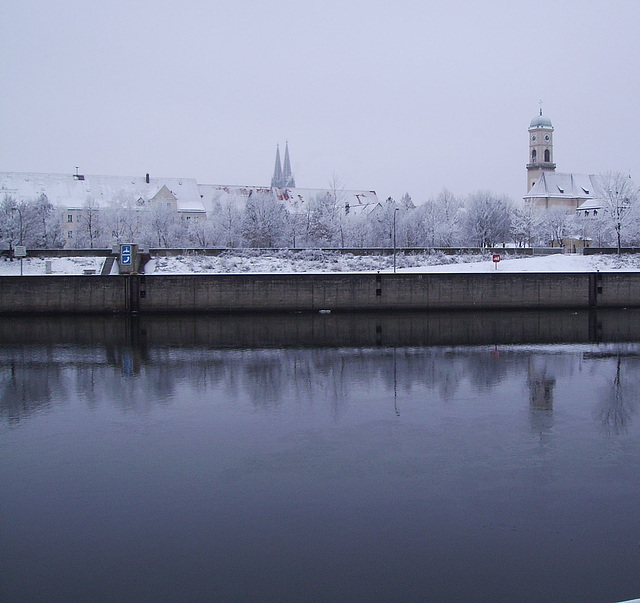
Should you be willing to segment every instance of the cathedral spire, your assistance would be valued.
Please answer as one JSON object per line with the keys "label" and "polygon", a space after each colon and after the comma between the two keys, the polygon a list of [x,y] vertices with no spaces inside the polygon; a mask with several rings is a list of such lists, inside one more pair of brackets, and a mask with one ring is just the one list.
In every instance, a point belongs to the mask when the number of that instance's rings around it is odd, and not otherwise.
{"label": "cathedral spire", "polygon": [[286,141],[285,147],[285,151],[283,171],[282,176],[283,182],[285,187],[295,188],[295,181],[291,169],[288,145],[288,141]]}
{"label": "cathedral spire", "polygon": [[271,183],[271,186],[275,188],[279,188],[283,186],[283,176],[281,164],[279,148],[279,143],[277,146],[275,163],[274,172]]}

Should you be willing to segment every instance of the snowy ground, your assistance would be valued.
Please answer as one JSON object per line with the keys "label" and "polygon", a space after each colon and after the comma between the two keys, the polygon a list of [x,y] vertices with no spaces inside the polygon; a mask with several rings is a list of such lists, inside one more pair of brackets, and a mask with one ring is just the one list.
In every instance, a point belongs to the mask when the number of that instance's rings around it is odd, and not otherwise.
{"label": "snowy ground", "polygon": [[[167,258],[163,257],[151,260],[144,269],[147,274],[234,273],[311,273],[334,272],[391,272],[393,268],[393,256],[357,256],[311,250],[300,252],[283,251],[272,255],[259,255],[251,252],[231,253],[220,256],[186,255]],[[496,270],[503,272],[572,272],[625,270],[630,271],[640,271],[640,255],[598,255],[588,256],[564,254],[532,257],[524,256],[512,259],[503,259]],[[490,256],[445,256],[441,254],[411,256],[396,256],[397,272],[495,272],[496,268]],[[100,274],[105,258],[83,257],[43,259],[30,257],[22,261],[22,271],[25,276],[48,274],[46,262],[50,262],[50,275],[84,275],[88,270]],[[10,261],[3,258],[0,262],[0,276],[20,275],[21,268],[19,260]]]}

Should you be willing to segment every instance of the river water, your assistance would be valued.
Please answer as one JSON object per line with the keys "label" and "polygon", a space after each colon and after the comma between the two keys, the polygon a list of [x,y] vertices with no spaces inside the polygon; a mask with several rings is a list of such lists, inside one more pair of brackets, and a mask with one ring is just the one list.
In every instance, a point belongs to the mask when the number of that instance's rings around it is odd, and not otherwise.
{"label": "river water", "polygon": [[0,601],[201,601],[205,600],[498,601],[616,601],[640,596],[640,312],[626,311],[590,313],[560,312],[366,315],[0,318]]}

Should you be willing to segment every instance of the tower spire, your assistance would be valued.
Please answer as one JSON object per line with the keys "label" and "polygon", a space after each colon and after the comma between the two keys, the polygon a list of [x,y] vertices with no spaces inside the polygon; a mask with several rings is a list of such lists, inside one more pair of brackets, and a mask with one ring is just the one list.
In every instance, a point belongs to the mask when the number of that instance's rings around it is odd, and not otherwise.
{"label": "tower spire", "polygon": [[283,182],[285,187],[295,188],[295,181],[291,169],[288,145],[288,141],[286,141],[285,146],[285,151],[283,171],[282,176]]}
{"label": "tower spire", "polygon": [[279,143],[277,146],[275,163],[274,172],[271,183],[272,188],[279,188],[283,186],[283,176],[281,164],[279,148]]}

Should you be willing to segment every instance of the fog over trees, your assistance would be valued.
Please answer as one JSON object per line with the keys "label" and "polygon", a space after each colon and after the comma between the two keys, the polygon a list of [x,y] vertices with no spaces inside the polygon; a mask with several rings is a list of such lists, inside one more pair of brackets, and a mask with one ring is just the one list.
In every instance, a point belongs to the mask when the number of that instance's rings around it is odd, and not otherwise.
{"label": "fog over trees", "polygon": [[12,250],[17,244],[32,248],[60,248],[66,243],[71,248],[106,248],[122,242],[134,242],[147,247],[218,247],[305,248],[420,247],[492,247],[506,244],[518,246],[562,246],[568,238],[588,241],[591,246],[625,247],[640,244],[640,212],[637,189],[627,175],[613,172],[601,175],[600,206],[599,212],[577,212],[560,208],[547,210],[488,191],[478,191],[460,198],[447,189],[419,201],[406,192],[398,201],[390,197],[375,206],[352,205],[338,178],[334,176],[329,189],[308,200],[303,209],[292,208],[266,192],[251,194],[243,208],[231,201],[217,202],[205,219],[182,217],[175,210],[160,203],[154,204],[135,201],[122,192],[105,206],[88,197],[77,217],[74,240],[65,239],[65,209],[53,207],[44,194],[34,200],[18,202],[8,194],[0,202],[0,247]]}

